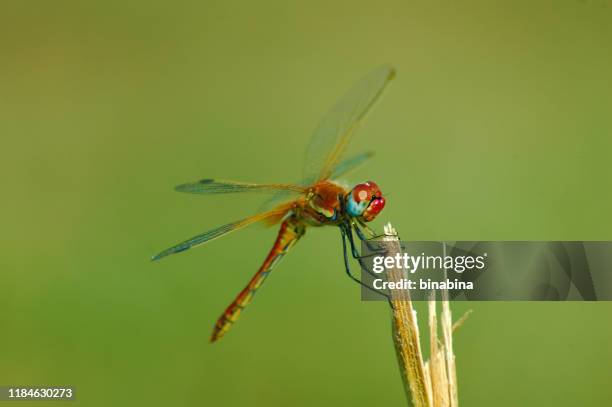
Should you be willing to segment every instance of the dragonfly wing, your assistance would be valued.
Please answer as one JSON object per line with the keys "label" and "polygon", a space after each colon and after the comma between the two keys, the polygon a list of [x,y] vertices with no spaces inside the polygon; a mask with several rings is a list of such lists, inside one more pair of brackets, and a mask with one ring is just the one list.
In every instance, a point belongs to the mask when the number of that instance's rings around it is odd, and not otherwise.
{"label": "dragonfly wing", "polygon": [[366,153],[359,154],[343,161],[334,168],[332,173],[329,179],[337,179],[347,173],[351,171],[373,156],[373,152],[364,152]]}
{"label": "dragonfly wing", "polygon": [[[329,179],[337,179],[359,166],[375,154],[372,152],[365,152],[349,158],[343,161],[335,167]],[[294,198],[294,192],[287,190],[279,190],[268,200],[262,205],[261,210],[267,210],[274,207],[282,202],[286,202]],[[302,183],[304,189],[308,188],[306,185],[312,184],[313,180],[303,180]]]}
{"label": "dragonfly wing", "polygon": [[335,167],[340,161],[354,133],[370,109],[380,97],[389,81],[395,76],[395,70],[390,66],[385,65],[373,71],[367,75],[345,94],[325,116],[314,133],[307,151],[304,171],[306,180],[308,184],[321,180],[329,178],[332,174]]}
{"label": "dragonfly wing", "polygon": [[295,194],[290,191],[278,191],[267,200],[261,205],[260,210],[264,211],[275,207],[278,205],[295,199]]}
{"label": "dragonfly wing", "polygon": [[243,309],[251,302],[256,291],[265,280],[274,267],[294,245],[304,233],[304,227],[293,218],[289,218],[282,224],[275,243],[260,268],[247,285],[238,295],[219,318],[216,323],[211,338],[211,342],[215,342],[225,334],[239,317]]}
{"label": "dragonfly wing", "polygon": [[191,248],[208,242],[225,235],[233,231],[238,230],[251,224],[262,221],[280,220],[290,209],[291,205],[287,204],[265,212],[234,222],[223,225],[198,235],[171,247],[163,251],[152,257],[152,261],[159,260],[169,255],[185,251]]}
{"label": "dragonfly wing", "polygon": [[295,194],[305,192],[306,188],[298,185],[286,184],[260,184],[218,180],[210,179],[204,179],[197,182],[178,185],[175,189],[175,191],[194,194],[219,194],[245,192],[276,192],[281,191]]}

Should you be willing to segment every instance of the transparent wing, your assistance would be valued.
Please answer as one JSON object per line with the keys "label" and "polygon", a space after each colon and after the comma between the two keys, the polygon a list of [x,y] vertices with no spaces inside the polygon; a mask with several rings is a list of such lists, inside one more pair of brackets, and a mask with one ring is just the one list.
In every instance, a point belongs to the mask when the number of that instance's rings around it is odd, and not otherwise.
{"label": "transparent wing", "polygon": [[225,235],[231,232],[242,228],[257,222],[264,221],[271,223],[278,221],[287,213],[291,206],[289,205],[283,205],[272,210],[255,215],[241,220],[223,225],[198,235],[175,245],[159,253],[151,258],[152,261],[159,260],[169,255],[185,251],[191,248],[208,242]]}
{"label": "transparent wing", "polygon": [[304,168],[305,183],[310,184],[320,180],[329,178],[340,161],[354,133],[370,109],[380,97],[389,81],[395,76],[395,70],[390,66],[385,65],[369,73],[347,92],[325,116],[315,131],[312,138],[306,154],[306,160]]}
{"label": "transparent wing", "polygon": [[[375,154],[372,152],[365,152],[349,158],[343,161],[335,167],[329,179],[337,179],[359,166]],[[260,210],[264,211],[274,207],[284,202],[294,199],[295,195],[295,192],[288,190],[279,190],[268,200],[263,204]],[[300,187],[306,190],[310,186],[306,180],[302,182],[302,186],[296,185],[296,187]]]}
{"label": "transparent wing", "polygon": [[209,179],[204,179],[197,182],[179,185],[174,189],[179,192],[198,194],[220,194],[227,193],[250,192],[275,192],[282,191],[291,194],[306,192],[305,188],[297,185],[287,184],[259,184],[228,181],[224,181]]}
{"label": "transparent wing", "polygon": [[332,173],[329,179],[336,179],[351,171],[362,164],[375,154],[372,152],[364,152],[366,153],[359,154],[343,161],[334,168]]}

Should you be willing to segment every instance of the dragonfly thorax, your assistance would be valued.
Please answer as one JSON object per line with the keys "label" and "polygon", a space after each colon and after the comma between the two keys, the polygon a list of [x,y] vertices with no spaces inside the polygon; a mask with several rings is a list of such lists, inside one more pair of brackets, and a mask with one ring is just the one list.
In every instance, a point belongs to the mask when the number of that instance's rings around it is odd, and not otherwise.
{"label": "dragonfly thorax", "polygon": [[314,226],[319,226],[329,224],[335,224],[340,220],[343,206],[343,198],[347,192],[346,188],[330,180],[325,180],[319,182],[311,187],[306,195],[306,202],[303,208],[302,215],[308,223]]}

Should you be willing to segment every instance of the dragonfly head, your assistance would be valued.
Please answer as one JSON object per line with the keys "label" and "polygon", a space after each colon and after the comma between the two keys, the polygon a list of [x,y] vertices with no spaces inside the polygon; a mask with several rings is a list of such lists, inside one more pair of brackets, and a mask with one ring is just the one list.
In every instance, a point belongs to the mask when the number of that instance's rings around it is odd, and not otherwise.
{"label": "dragonfly head", "polygon": [[370,181],[356,185],[346,196],[346,212],[352,217],[359,218],[366,222],[372,221],[382,210],[386,204],[378,185],[371,181]]}

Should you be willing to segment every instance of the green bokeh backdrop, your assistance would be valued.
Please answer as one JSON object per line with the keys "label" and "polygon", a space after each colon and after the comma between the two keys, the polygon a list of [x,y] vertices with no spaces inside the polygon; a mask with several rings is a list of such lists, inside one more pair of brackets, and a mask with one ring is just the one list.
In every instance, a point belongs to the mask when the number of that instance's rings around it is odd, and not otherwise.
{"label": "green bokeh backdrop", "polygon": [[[403,405],[404,401],[389,333],[389,312],[384,303],[361,303],[358,288],[344,276],[337,230],[312,230],[278,268],[234,329],[217,345],[206,343],[214,320],[255,271],[275,237],[275,230],[253,228],[156,264],[147,261],[157,251],[211,227],[253,213],[263,197],[247,196],[198,197],[174,193],[173,185],[209,176],[255,181],[292,181],[300,177],[301,162],[309,134],[328,107],[363,74],[382,63],[392,62],[399,75],[356,138],[351,151],[376,150],[377,156],[350,177],[351,182],[374,179],[388,195],[388,205],[375,226],[391,220],[406,240],[612,240],[610,173],[612,85],[612,4],[607,0],[552,1],[446,1],[258,2],[64,1],[3,2],[0,8],[0,176],[2,180],[0,282],[0,384],[71,385],[77,387],[78,406],[339,406]],[[455,338],[461,403],[466,406],[612,406],[612,303],[463,303],[453,306],[456,317],[470,307],[475,311]]]}

